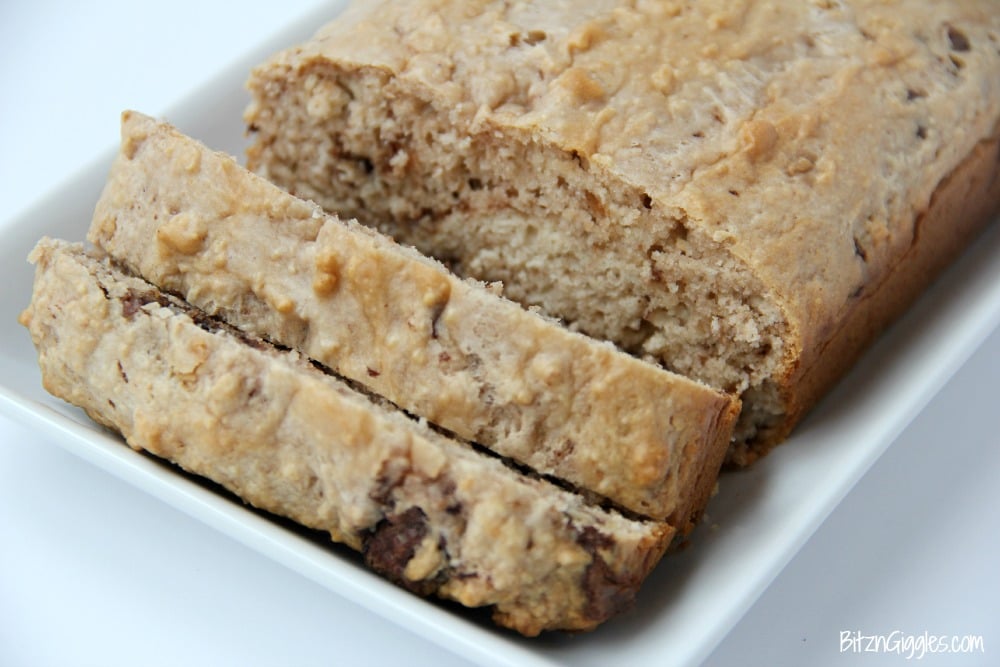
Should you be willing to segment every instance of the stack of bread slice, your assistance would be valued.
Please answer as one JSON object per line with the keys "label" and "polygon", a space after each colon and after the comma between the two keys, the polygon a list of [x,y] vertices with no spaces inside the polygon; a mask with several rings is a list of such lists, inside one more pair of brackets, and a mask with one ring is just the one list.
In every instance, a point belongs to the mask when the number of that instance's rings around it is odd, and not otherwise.
{"label": "stack of bread slice", "polygon": [[45,239],[33,253],[37,274],[33,300],[21,320],[32,331],[46,388],[122,434],[130,445],[157,454],[225,486],[253,505],[330,533],[332,538],[362,551],[369,566],[417,593],[442,595],[470,606],[492,606],[497,621],[528,635],[548,629],[589,629],[625,608],[673,538],[690,532],[712,493],[739,408],[732,397],[627,355],[502,298],[497,287],[457,278],[441,265],[366,228],[324,213],[166,125],[137,113],[124,113],[121,148],[95,212],[89,237],[96,249]]}

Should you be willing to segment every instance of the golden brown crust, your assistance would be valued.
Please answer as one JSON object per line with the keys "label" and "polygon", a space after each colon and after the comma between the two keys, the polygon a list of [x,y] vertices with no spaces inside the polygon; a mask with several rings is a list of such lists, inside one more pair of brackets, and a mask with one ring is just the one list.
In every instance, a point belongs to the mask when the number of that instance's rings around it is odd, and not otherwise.
{"label": "golden brown crust", "polygon": [[[704,450],[704,460],[699,467],[702,471],[697,480],[688,505],[689,509],[686,515],[687,524],[682,526],[680,530],[682,535],[689,534],[702,518],[710,500],[717,491],[719,484],[719,476],[708,471],[722,468],[732,450],[730,441],[720,433],[718,437],[717,447]],[[740,405],[734,402],[730,407],[729,412],[720,418],[730,423],[735,423],[739,416]]]}
{"label": "golden brown crust", "polygon": [[367,565],[413,592],[450,598],[470,607],[492,606],[497,622],[531,636],[550,629],[587,630],[629,607],[641,583],[660,558],[674,531],[666,524],[631,520],[588,504],[579,496],[519,473],[461,443],[440,436],[389,407],[375,403],[317,369],[300,356],[242,336],[83,251],[82,246],[45,239],[31,255],[37,267],[33,302],[21,317],[37,347],[45,387],[55,395],[85,409],[94,419],[122,433],[131,447],[144,449],[219,483],[253,505],[331,534],[332,539],[363,552]]}
{"label": "golden brown crust", "polygon": [[[802,361],[788,381],[787,386],[797,388],[796,394],[788,398],[794,421],[818,400],[860,356],[881,331],[906,310],[920,294],[1000,212],[1000,140],[996,136],[980,143],[956,169],[944,179],[932,196],[927,210],[919,215],[911,247],[900,256],[881,281],[861,288],[851,307],[823,346],[808,350],[802,357]],[[744,450],[732,463],[747,465],[767,450]],[[787,433],[775,433],[774,440],[781,440]]]}

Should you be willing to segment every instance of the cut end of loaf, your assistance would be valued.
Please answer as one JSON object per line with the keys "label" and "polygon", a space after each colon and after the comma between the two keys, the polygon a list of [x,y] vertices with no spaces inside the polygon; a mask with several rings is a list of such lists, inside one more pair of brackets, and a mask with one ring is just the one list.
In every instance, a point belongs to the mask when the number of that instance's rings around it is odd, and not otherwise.
{"label": "cut end of loaf", "polygon": [[586,334],[615,342],[622,349],[742,398],[744,405],[729,463],[747,462],[785,435],[785,407],[775,381],[786,361],[787,324],[761,284],[719,243],[688,225],[687,213],[612,177],[582,155],[543,144],[528,134],[482,124],[435,108],[381,68],[336,66],[325,60],[305,58],[297,63],[282,62],[258,69],[249,83],[255,100],[245,116],[255,140],[248,153],[249,167],[282,187],[344,217],[355,217],[445,262],[459,274],[504,283],[506,296],[560,318]]}

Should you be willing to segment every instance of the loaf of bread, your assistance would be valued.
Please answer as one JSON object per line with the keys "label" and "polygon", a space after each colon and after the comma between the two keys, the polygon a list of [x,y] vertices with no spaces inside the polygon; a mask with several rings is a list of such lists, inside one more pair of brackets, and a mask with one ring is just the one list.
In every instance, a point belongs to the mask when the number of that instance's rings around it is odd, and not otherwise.
{"label": "loaf of bread", "polygon": [[314,204],[299,200],[167,125],[137,113],[123,114],[122,147],[96,209],[88,239],[145,279],[245,331],[297,350],[431,423],[638,514],[668,521],[683,532],[688,532],[711,495],[739,407],[730,397],[571,331],[498,296],[482,284],[460,280],[442,266],[361,225],[326,215]]}
{"label": "loaf of bread", "polygon": [[32,302],[21,318],[38,349],[44,387],[53,394],[83,408],[93,419],[122,433],[131,447],[148,451],[221,484],[252,505],[330,534],[332,539],[362,552],[367,565],[414,592],[452,599],[471,607],[491,606],[496,622],[531,636],[547,629],[586,630],[629,606],[641,582],[659,559],[675,531],[664,523],[630,519],[587,503],[581,496],[522,473],[461,443],[441,435],[387,405],[364,395],[321,370],[294,351],[281,351],[229,328],[74,244],[42,239],[31,256],[37,271]]}
{"label": "loaf of bread", "polygon": [[1000,112],[1000,13],[996,0],[679,1],[522,3],[450,0],[358,2],[307,43],[279,54],[255,70],[249,82],[249,167],[293,193],[378,228],[444,261],[462,275],[503,282],[508,296],[667,367],[742,397],[743,409],[728,461],[747,464],[780,440],[873,339],[997,211],[1000,193],[997,141]]}

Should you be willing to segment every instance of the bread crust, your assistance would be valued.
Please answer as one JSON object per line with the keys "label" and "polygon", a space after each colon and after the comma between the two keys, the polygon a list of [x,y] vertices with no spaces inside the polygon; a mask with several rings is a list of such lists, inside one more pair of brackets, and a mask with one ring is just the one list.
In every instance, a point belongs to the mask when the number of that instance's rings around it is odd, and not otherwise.
{"label": "bread crust", "polygon": [[[509,294],[694,377],[743,394],[744,411],[729,462],[745,465],[783,439],[820,396],[928,280],[998,210],[997,197],[985,190],[940,214],[928,212],[964,179],[989,180],[996,169],[976,147],[992,139],[1000,116],[1000,16],[990,0],[909,3],[837,2],[580,3],[513,6],[498,2],[429,2],[357,4],[307,43],[279,54],[253,72],[247,120],[257,139],[248,152],[250,168],[329,209],[349,211],[432,254],[446,256],[469,275],[506,280]],[[595,278],[568,261],[551,283],[538,287],[524,257],[550,258],[554,239],[568,252],[619,270]],[[702,276],[685,268],[664,281],[672,266],[692,258],[727,275],[696,298],[689,286]],[[428,115],[451,129],[438,163],[419,134]],[[348,195],[328,178],[330,164],[353,176],[351,188],[369,196]],[[448,193],[433,189],[438,180],[457,191],[457,205],[421,212]],[[578,180],[560,166],[535,178],[532,169],[563,160],[578,164]],[[517,243],[526,250],[509,263],[490,247]],[[601,293],[623,302],[615,317],[605,317]],[[324,143],[325,151],[312,151],[281,128]],[[705,316],[673,330],[660,323],[687,319],[686,309]],[[543,206],[523,195],[534,177]],[[739,347],[721,372],[719,349]],[[351,159],[367,158],[366,170],[350,172]],[[382,144],[362,133],[368,117]],[[523,229],[542,228],[533,247]],[[440,176],[424,187],[427,164]],[[477,187],[455,189],[466,178]],[[745,309],[727,317],[732,303]],[[939,247],[924,240],[944,237]]]}
{"label": "bread crust", "polygon": [[[948,265],[957,259],[969,243],[989,224],[994,221],[1000,209],[1000,140],[995,133],[990,139],[980,142],[966,159],[936,188],[927,211],[918,216],[911,248],[901,255],[880,282],[870,285],[859,291],[852,305],[824,345],[807,352],[784,386],[798,388],[786,398],[791,417],[772,437],[780,442],[792,427],[840,378],[859,358],[880,333],[906,310]],[[765,450],[743,446],[733,448],[729,454],[729,463],[744,466],[756,460]]]}
{"label": "bread crust", "polygon": [[452,599],[470,607],[491,606],[495,621],[529,636],[551,629],[588,630],[629,606],[641,582],[658,561],[675,530],[660,522],[634,520],[601,509],[545,481],[525,476],[459,442],[441,436],[386,405],[379,404],[312,366],[305,358],[235,332],[83,250],[81,245],[43,239],[30,257],[37,267],[33,299],[21,318],[37,348],[46,390],[84,409],[92,418],[123,434],[130,447],[146,450],[217,482],[256,507],[285,516],[362,552],[368,565],[410,591]]}

